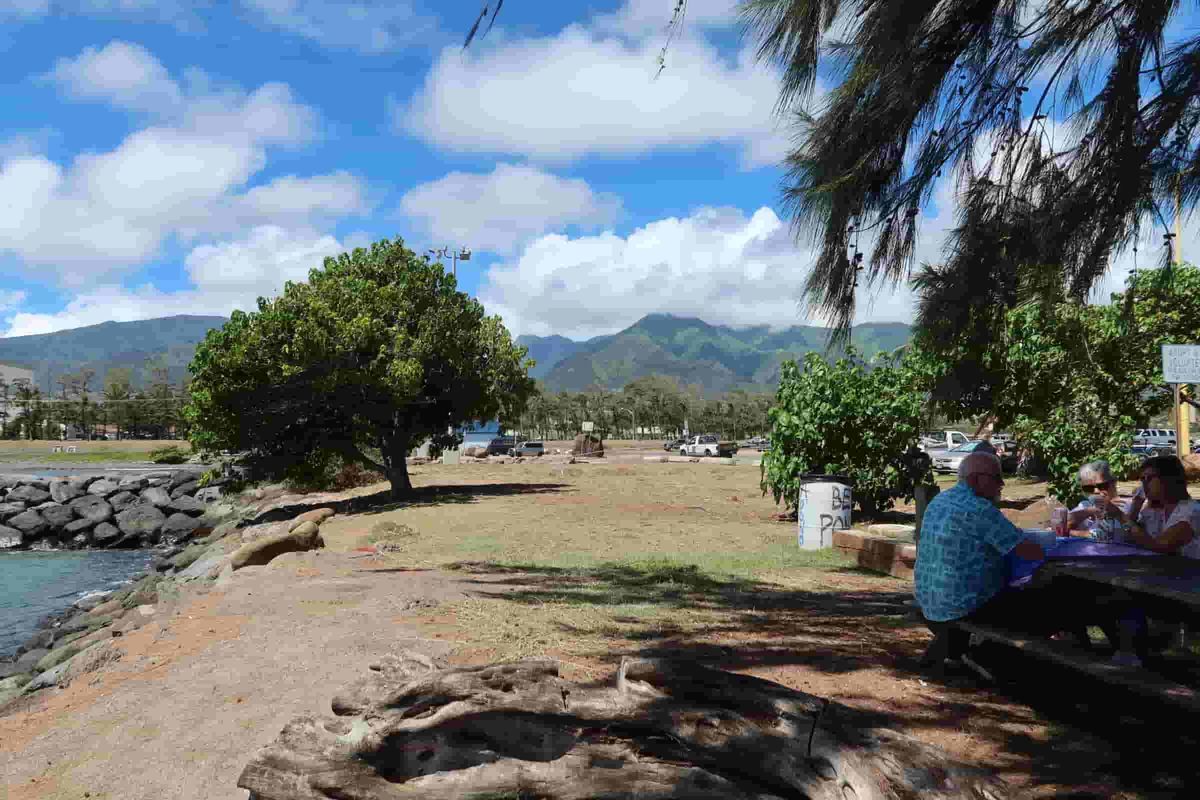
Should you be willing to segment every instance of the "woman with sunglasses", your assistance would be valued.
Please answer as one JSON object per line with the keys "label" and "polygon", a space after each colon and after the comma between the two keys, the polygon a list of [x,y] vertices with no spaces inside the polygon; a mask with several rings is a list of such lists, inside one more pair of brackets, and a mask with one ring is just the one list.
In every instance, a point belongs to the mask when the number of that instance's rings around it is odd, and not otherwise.
{"label": "woman with sunglasses", "polygon": [[1147,460],[1142,467],[1142,482],[1147,504],[1130,530],[1131,544],[1161,553],[1173,553],[1200,560],[1200,505],[1192,500],[1188,492],[1186,476],[1181,460],[1175,456],[1157,456]]}
{"label": "woman with sunglasses", "polygon": [[[1092,538],[1099,541],[1125,543],[1128,529],[1137,513],[1137,509],[1131,509],[1129,504],[1118,497],[1117,482],[1107,461],[1097,460],[1084,465],[1079,472],[1079,480],[1086,496],[1069,514],[1069,527],[1073,530],[1084,530]],[[1142,505],[1135,500],[1136,506]]]}

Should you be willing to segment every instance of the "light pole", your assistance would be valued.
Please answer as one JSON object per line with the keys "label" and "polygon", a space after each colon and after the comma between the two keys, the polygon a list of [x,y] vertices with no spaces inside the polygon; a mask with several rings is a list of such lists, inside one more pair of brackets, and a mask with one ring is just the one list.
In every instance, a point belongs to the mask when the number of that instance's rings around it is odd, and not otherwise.
{"label": "light pole", "polygon": [[455,249],[443,247],[438,249],[430,249],[426,252],[437,258],[444,259],[449,255],[452,259],[452,273],[456,278],[457,270],[457,261],[460,260],[466,261],[471,259],[471,251],[466,248]]}

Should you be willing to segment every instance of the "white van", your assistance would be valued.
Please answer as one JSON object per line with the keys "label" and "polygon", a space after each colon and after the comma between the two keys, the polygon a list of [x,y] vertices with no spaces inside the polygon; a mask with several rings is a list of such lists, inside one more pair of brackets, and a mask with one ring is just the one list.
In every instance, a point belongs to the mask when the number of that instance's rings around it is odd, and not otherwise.
{"label": "white van", "polygon": [[1135,433],[1133,439],[1133,444],[1140,444],[1166,448],[1175,448],[1177,440],[1175,431],[1167,429],[1138,429]]}

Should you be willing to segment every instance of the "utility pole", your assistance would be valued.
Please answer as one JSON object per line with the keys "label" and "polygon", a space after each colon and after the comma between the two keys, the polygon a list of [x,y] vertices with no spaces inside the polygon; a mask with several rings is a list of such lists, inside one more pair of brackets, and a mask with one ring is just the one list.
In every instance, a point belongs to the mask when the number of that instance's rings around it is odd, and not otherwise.
{"label": "utility pole", "polygon": [[429,249],[427,252],[436,258],[445,260],[448,256],[452,258],[452,273],[456,279],[457,271],[457,261],[460,260],[466,261],[471,259],[471,251],[466,248],[461,248],[457,249],[444,247],[437,249]]}
{"label": "utility pole", "polygon": [[[1174,387],[1174,396],[1176,423],[1177,455],[1181,458],[1190,454],[1191,447],[1190,436],[1190,407],[1188,403],[1183,401],[1181,394],[1181,386],[1177,383]],[[1177,174],[1176,181],[1175,245],[1174,252],[1176,266],[1182,265],[1182,232],[1181,228],[1182,210],[1181,175]]]}

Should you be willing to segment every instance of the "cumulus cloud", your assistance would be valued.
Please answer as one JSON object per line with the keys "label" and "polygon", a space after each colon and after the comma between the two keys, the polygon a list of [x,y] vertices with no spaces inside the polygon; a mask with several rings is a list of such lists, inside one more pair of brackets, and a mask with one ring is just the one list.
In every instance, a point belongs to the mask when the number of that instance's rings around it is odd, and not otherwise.
{"label": "cumulus cloud", "polygon": [[[193,288],[176,292],[165,292],[151,285],[128,288],[115,284],[100,285],[77,294],[63,309],[50,313],[18,312],[10,316],[4,336],[32,335],[97,324],[107,321],[128,321],[184,314],[227,315],[236,309],[253,310],[257,297],[278,295],[286,281],[306,280],[310,270],[321,266],[324,259],[345,251],[348,247],[330,235],[266,225],[253,228],[242,237],[196,247],[186,257],[184,264]],[[3,308],[4,295],[0,292],[0,312]]]}
{"label": "cumulus cloud", "polygon": [[592,226],[611,224],[621,211],[620,199],[612,195],[594,192],[585,180],[559,177],[531,166],[501,163],[489,173],[452,172],[437,180],[416,186],[401,197],[400,210],[434,240],[465,244],[480,250],[507,252],[521,243],[547,232],[573,225]]}
{"label": "cumulus cloud", "polygon": [[671,44],[667,69],[655,79],[655,61],[663,43],[661,36],[628,37],[572,25],[553,37],[509,40],[463,53],[457,46],[444,49],[421,88],[406,105],[393,110],[398,128],[439,148],[461,152],[514,154],[545,162],[562,162],[588,155],[633,155],[661,148],[698,147],[719,141],[739,148],[746,167],[775,162],[787,140],[773,111],[778,95],[779,78],[773,70],[757,64],[748,48],[729,59],[703,38],[686,34]]}
{"label": "cumulus cloud", "polygon": [[[339,216],[361,212],[368,204],[365,185],[355,176],[342,172],[320,176],[285,176],[255,187],[252,180],[267,167],[273,149],[302,146],[316,135],[317,113],[295,99],[288,85],[268,83],[251,92],[224,88],[206,93],[184,92],[150,52],[118,41],[100,50],[89,50],[56,66],[52,76],[73,96],[83,96],[122,107],[156,111],[161,117],[156,124],[132,132],[110,152],[84,153],[61,165],[40,154],[15,152],[0,161],[0,252],[12,254],[29,267],[54,265],[63,284],[76,286],[136,267],[157,254],[169,236],[191,241],[201,236],[226,234],[241,227],[269,223],[300,227],[328,225]],[[202,79],[189,84],[207,88]]]}
{"label": "cumulus cloud", "polygon": [[18,307],[23,303],[26,298],[26,292],[19,290],[0,290],[0,313],[2,313]]}
{"label": "cumulus cloud", "polygon": [[[612,232],[575,238],[554,234],[542,237],[527,246],[515,259],[489,269],[479,295],[490,312],[501,314],[512,328],[521,333],[585,338],[625,328],[648,313],[667,312],[733,326],[822,324],[821,320],[803,315],[799,303],[813,254],[797,245],[787,225],[769,208],[761,208],[748,216],[738,209],[702,208],[687,217],[657,220],[622,237]],[[904,288],[873,293],[863,286],[861,321],[912,321],[912,295]]]}
{"label": "cumulus cloud", "polygon": [[[619,10],[611,14],[597,17],[596,28],[636,35],[665,34],[666,27],[671,20],[674,7],[671,3],[660,0],[628,0]],[[683,16],[683,26],[690,28],[727,26],[737,21],[739,0],[689,0],[686,5],[686,12]]]}

